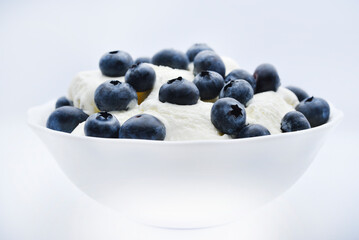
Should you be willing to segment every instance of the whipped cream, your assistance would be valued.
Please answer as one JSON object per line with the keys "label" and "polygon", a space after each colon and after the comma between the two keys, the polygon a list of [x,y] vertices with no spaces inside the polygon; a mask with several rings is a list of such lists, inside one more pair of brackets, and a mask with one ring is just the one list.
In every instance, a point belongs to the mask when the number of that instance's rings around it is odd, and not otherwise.
{"label": "whipped cream", "polygon": [[[190,81],[194,80],[194,76],[191,70],[194,67],[190,65],[188,70],[173,69],[165,66],[149,65],[156,71],[156,81],[154,86],[147,98],[139,105],[137,104],[127,111],[117,111],[111,112],[119,121],[121,125],[128,119],[138,114],[143,113],[151,114],[163,122],[166,127],[166,140],[172,141],[185,140],[220,139],[229,139],[230,136],[220,134],[210,121],[211,110],[213,103],[199,100],[197,104],[188,106],[168,103],[163,103],[158,100],[160,87],[169,80],[176,78],[180,76]],[[294,107],[298,104],[298,100],[292,92],[284,88],[279,88],[278,92],[267,92],[256,94],[249,103],[246,109],[247,115],[247,123],[255,123],[260,124],[267,128],[273,134],[281,133],[280,123],[283,116],[288,112],[294,110]],[[99,85],[108,80],[113,79],[124,82],[124,77],[118,77],[114,78],[105,76],[99,71],[88,71],[78,73],[72,82],[69,89],[68,98],[74,102],[74,106],[82,109],[88,114],[92,114],[98,112],[94,99],[94,95],[95,91]],[[226,74],[233,70],[238,68],[237,62],[227,57],[221,57],[226,66]],[[81,123],[72,133],[73,135],[84,136],[84,123]]]}

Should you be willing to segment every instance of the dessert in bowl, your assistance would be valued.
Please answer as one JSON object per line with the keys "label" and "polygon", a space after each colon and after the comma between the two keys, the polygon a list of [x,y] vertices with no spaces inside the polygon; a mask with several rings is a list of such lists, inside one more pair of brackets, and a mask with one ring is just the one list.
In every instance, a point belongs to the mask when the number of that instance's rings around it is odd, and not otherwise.
{"label": "dessert in bowl", "polygon": [[[141,89],[132,81],[137,96],[133,95],[125,83],[132,82],[122,76],[112,77],[105,76],[102,71],[82,72],[72,81],[67,99],[55,101],[30,109],[28,113],[29,124],[44,142],[64,172],[78,188],[95,200],[143,223],[162,227],[177,228],[197,228],[218,225],[238,219],[269,202],[290,188],[305,171],[313,160],[330,131],[342,119],[342,113],[332,105],[325,106],[329,112],[321,112],[320,119],[325,118],[325,122],[312,128],[319,116],[313,116],[308,108],[300,109],[306,100],[310,105],[318,99],[305,96],[299,103],[300,94],[295,90],[279,87],[279,79],[270,82],[275,89],[268,91],[260,80],[261,74],[251,78],[239,71],[233,60],[228,59],[214,69],[200,69],[196,62],[185,70],[181,61],[165,66],[170,61],[155,55],[152,59],[153,64],[143,63],[132,66],[136,70],[140,65],[152,67],[156,76],[149,90]],[[115,101],[96,100],[96,95],[101,89],[116,88],[122,83],[126,97],[117,107],[124,103],[124,109],[105,109]],[[213,92],[204,90],[202,78],[209,78],[208,82],[217,83],[223,81],[222,85],[211,84]],[[229,111],[234,121],[224,118]],[[133,70],[128,63],[125,73]],[[72,104],[76,107],[58,107]],[[238,91],[228,91],[239,87]],[[72,113],[75,117],[69,122]],[[257,92],[256,88],[265,90]]]}

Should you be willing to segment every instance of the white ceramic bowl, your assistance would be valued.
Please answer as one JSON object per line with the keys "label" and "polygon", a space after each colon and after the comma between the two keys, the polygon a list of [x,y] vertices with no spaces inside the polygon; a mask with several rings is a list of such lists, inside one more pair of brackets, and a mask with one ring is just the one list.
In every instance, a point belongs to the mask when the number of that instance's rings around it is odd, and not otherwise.
{"label": "white ceramic bowl", "polygon": [[292,186],[306,170],[315,157],[331,129],[336,126],[344,115],[331,104],[331,117],[327,124],[312,129],[290,133],[246,139],[168,142],[158,141],[118,139],[107,139],[73,136],[69,134],[46,129],[45,124],[48,116],[54,109],[54,100],[44,105],[31,108],[28,113],[28,122],[50,151],[63,171],[79,189],[97,201],[122,213],[135,220],[151,225],[170,228],[197,228],[218,225],[238,219],[277,197]]}

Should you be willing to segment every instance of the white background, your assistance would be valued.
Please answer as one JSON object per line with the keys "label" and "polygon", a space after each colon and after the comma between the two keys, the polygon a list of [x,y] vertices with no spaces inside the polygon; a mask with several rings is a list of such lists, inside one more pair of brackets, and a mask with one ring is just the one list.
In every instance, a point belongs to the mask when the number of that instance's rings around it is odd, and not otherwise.
{"label": "white background", "polygon": [[[359,178],[358,130],[359,106],[358,96],[359,80],[359,2],[355,0],[327,1],[261,1],[257,0],[227,1],[100,1],[96,3],[87,1],[4,1],[0,2],[0,240],[115,239],[321,239],[337,239],[346,240],[359,238]],[[306,89],[309,93],[329,100],[346,113],[344,121],[333,133],[308,171],[295,186],[282,196],[245,221],[217,228],[191,231],[170,231],[143,226],[132,222],[93,201],[75,188],[59,169],[50,155],[39,140],[26,125],[26,110],[30,107],[64,95],[71,80],[78,71],[97,68],[99,58],[106,51],[117,49],[128,51],[135,58],[139,56],[150,56],[160,49],[171,47],[184,51],[195,42],[206,42],[220,54],[234,58],[242,68],[252,72],[259,63],[269,62],[277,66],[283,85],[296,85]]]}

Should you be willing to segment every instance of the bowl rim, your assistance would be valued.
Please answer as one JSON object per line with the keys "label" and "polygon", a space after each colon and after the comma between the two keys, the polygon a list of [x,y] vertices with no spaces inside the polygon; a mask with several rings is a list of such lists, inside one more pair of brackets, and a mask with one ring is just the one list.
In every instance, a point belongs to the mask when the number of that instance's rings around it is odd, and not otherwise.
{"label": "bowl rim", "polygon": [[335,126],[341,122],[344,116],[344,113],[333,105],[332,103],[328,101],[330,108],[330,116],[328,122],[324,124],[317,127],[312,128],[294,132],[290,132],[278,134],[270,135],[248,138],[226,139],[221,139],[191,140],[165,141],[154,140],[134,139],[120,139],[93,137],[73,135],[68,133],[58,131],[46,128],[46,127],[39,124],[35,122],[33,115],[35,111],[39,109],[44,108],[52,103],[55,105],[55,100],[51,100],[43,104],[32,107],[28,109],[27,114],[27,121],[28,125],[34,129],[61,137],[68,137],[68,138],[84,140],[92,142],[123,143],[129,143],[153,145],[184,145],[215,144],[242,143],[247,142],[258,141],[263,141],[271,139],[281,139],[279,138],[294,136],[306,134],[313,132],[324,130]]}

